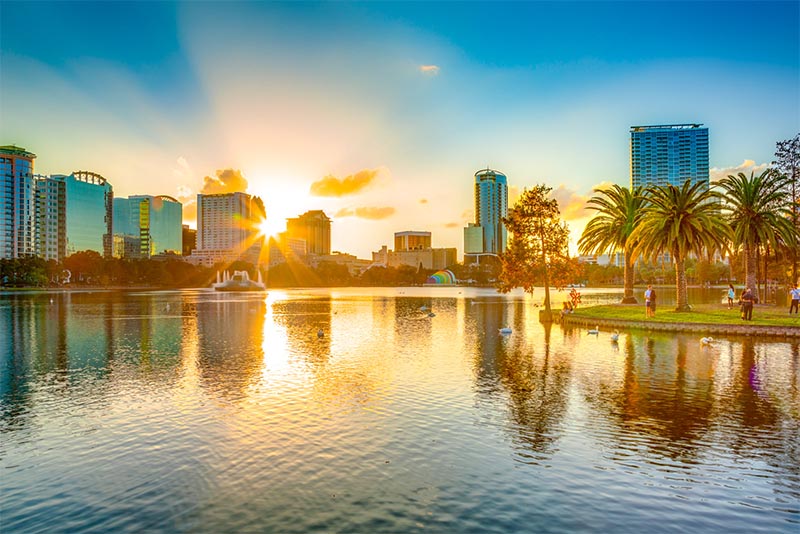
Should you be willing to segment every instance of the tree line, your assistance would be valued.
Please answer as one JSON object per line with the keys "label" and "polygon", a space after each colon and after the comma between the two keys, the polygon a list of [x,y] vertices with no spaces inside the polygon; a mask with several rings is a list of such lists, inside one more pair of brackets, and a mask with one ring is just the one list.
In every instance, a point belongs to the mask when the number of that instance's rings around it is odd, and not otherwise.
{"label": "tree line", "polygon": [[[758,175],[739,173],[712,184],[688,180],[683,184],[631,189],[618,185],[596,190],[587,206],[596,212],[577,242],[581,254],[624,254],[622,303],[634,303],[635,264],[670,264],[674,270],[677,310],[688,311],[688,274],[691,267],[695,274],[707,278],[719,273],[717,258],[727,257],[731,263],[742,259],[745,285],[756,291],[759,268],[765,280],[770,273],[791,287],[798,279],[797,269],[800,243],[800,133],[791,139],[778,142],[773,166]],[[548,317],[551,313],[549,287],[561,289],[585,272],[600,273],[597,267],[583,268],[568,253],[568,226],[561,221],[557,201],[549,196],[552,188],[542,184],[525,190],[503,221],[510,232],[509,248],[502,256],[499,290],[505,292],[519,286],[532,293],[536,286],[544,288],[544,306]]]}

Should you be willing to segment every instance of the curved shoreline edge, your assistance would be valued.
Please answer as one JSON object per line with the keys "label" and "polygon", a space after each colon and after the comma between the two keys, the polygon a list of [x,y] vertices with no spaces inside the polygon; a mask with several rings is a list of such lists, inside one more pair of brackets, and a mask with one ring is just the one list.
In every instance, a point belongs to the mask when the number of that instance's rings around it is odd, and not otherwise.
{"label": "curved shoreline edge", "polygon": [[722,335],[786,337],[795,338],[800,337],[800,328],[791,326],[740,325],[728,324],[682,323],[653,322],[645,321],[617,319],[609,319],[598,317],[593,317],[566,315],[563,319],[563,324],[571,326],[587,326],[591,327],[598,326],[668,332],[681,332],[702,333]]}

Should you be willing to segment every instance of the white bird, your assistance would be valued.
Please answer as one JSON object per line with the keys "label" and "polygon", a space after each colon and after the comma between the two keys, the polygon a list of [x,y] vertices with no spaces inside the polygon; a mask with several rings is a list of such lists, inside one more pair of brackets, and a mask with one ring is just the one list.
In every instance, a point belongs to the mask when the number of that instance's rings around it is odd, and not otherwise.
{"label": "white bird", "polygon": [[51,297],[49,301],[50,303],[51,304],[54,302],[52,298]]}
{"label": "white bird", "polygon": [[619,337],[619,333],[620,332],[616,331],[610,336],[611,341],[615,341],[614,342],[618,341]]}
{"label": "white bird", "polygon": [[700,339],[701,344],[705,345],[712,344],[714,341],[715,340],[711,337],[704,337]]}
{"label": "white bird", "polygon": [[317,337],[320,338],[324,337],[324,333],[322,329],[319,329],[317,333]]}
{"label": "white bird", "polygon": [[512,332],[512,328],[508,327],[504,327],[499,329],[500,334],[511,334]]}
{"label": "white bird", "polygon": [[595,329],[590,329],[586,332],[589,334],[594,335],[598,335],[599,333],[599,327],[597,326],[596,325]]}
{"label": "white bird", "polygon": [[170,309],[170,305],[168,302],[165,307],[166,311],[169,311]]}

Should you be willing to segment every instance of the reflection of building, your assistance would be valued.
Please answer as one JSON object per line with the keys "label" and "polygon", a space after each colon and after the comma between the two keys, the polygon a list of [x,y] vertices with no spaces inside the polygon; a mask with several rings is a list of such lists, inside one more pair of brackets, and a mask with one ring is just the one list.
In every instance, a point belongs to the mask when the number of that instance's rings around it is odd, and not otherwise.
{"label": "reflection of building", "polygon": [[287,239],[301,239],[306,241],[306,254],[315,254],[326,255],[331,253],[331,221],[322,210],[311,210],[298,217],[287,219],[286,231],[287,235]]}
{"label": "reflection of building", "polygon": [[113,188],[103,176],[89,171],[76,171],[69,175],[36,176],[36,210],[37,254],[48,259],[63,260],[66,256],[82,251],[94,251],[106,257],[112,254],[112,222]]}
{"label": "reflection of building", "polygon": [[676,124],[672,125],[632,126],[630,130],[631,138],[631,187],[655,185],[659,186],[672,185],[680,186],[689,178],[693,184],[699,182],[709,184],[709,147],[708,128],[701,128],[702,124]]}
{"label": "reflection of building", "polygon": [[506,250],[507,242],[507,231],[501,219],[507,215],[508,205],[508,192],[506,176],[489,168],[475,172],[475,222],[464,229],[465,247],[465,253],[486,253],[501,254]]}
{"label": "reflection of building", "polygon": [[35,154],[28,152],[22,148],[11,145],[0,147],[0,258],[7,259],[15,258],[36,253],[35,236],[35,188],[33,175]]}
{"label": "reflection of building", "polygon": [[254,263],[258,263],[261,245],[259,237],[259,223],[265,219],[265,211],[261,199],[242,192],[207,195],[197,194],[197,247],[189,259],[194,263],[209,265],[219,262],[231,262],[240,259]]}
{"label": "reflection of building", "polygon": [[195,229],[191,229],[188,225],[182,225],[182,256],[189,256],[196,247],[196,238],[197,232]]}
{"label": "reflection of building", "polygon": [[431,232],[419,231],[405,231],[403,232],[396,232],[394,235],[394,251],[423,250],[431,248]]}
{"label": "reflection of building", "polygon": [[[166,253],[181,254],[183,249],[182,234],[182,204],[172,197],[162,196],[137,195],[126,198],[115,198],[113,202],[114,210],[113,224],[114,246],[114,255],[118,257],[129,257],[148,258],[154,255]],[[131,248],[130,243],[136,245]]]}

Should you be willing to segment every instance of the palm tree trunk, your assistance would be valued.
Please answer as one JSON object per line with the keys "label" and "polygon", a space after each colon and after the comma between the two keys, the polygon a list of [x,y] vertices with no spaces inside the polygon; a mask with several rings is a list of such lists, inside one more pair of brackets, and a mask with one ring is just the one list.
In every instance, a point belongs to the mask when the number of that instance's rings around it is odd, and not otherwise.
{"label": "palm tree trunk", "polygon": [[757,279],[757,251],[755,247],[744,246],[745,264],[745,287],[749,288],[753,291],[756,291]]}
{"label": "palm tree trunk", "polygon": [[688,302],[688,293],[685,268],[685,260],[674,255],[675,261],[676,283],[676,311],[689,311],[690,309]]}
{"label": "palm tree trunk", "polygon": [[624,291],[623,298],[621,302],[623,304],[637,304],[637,300],[634,295],[634,274],[635,276],[634,268],[630,259],[630,254],[627,250],[624,255]]}

